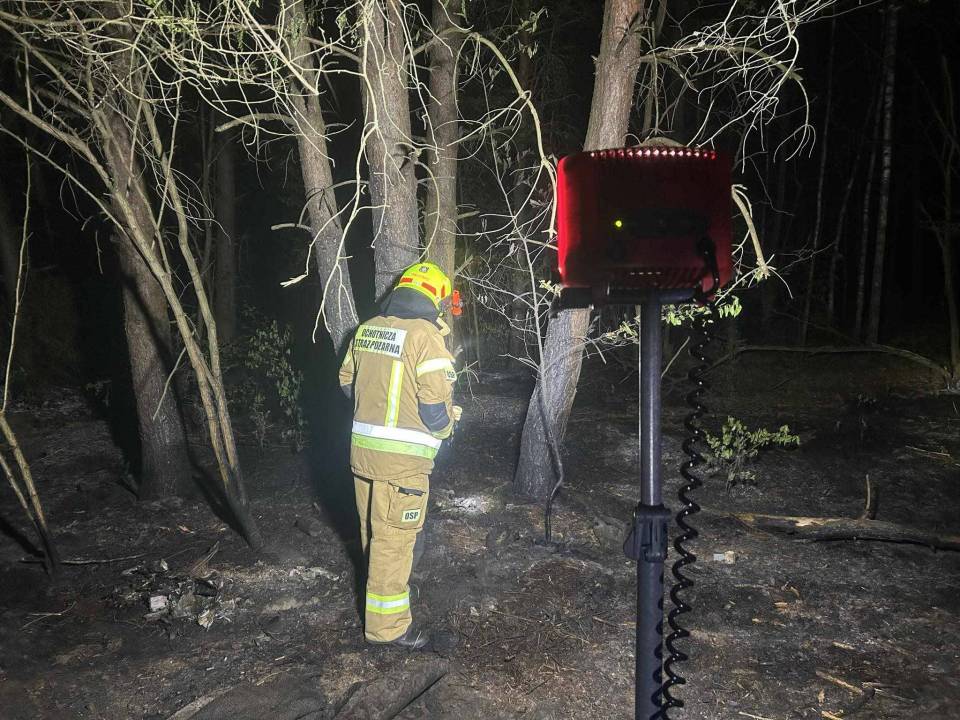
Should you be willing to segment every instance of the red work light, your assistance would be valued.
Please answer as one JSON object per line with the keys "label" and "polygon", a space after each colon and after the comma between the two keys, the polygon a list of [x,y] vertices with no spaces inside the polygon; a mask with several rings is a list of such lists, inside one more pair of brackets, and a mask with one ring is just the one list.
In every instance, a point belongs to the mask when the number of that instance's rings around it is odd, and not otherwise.
{"label": "red work light", "polygon": [[628,302],[631,297],[653,290],[711,289],[714,280],[701,250],[706,239],[713,243],[721,285],[726,283],[732,275],[731,240],[731,174],[729,157],[715,150],[680,147],[614,149],[580,153],[562,158],[558,174],[558,261],[562,284],[568,296],[589,297],[591,303]]}

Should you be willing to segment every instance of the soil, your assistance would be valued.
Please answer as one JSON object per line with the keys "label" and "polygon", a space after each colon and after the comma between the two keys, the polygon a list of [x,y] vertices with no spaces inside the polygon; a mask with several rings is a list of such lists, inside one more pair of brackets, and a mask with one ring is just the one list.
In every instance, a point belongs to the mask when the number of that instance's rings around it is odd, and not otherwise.
{"label": "soil", "polygon": [[[0,714],[4,718],[329,718],[358,683],[413,673],[424,654],[364,645],[358,612],[355,525],[343,442],[293,455],[286,447],[245,444],[242,457],[255,514],[271,546],[263,555],[252,553],[202,497],[137,504],[129,473],[106,425],[77,394],[65,390],[17,408],[12,417],[33,468],[62,556],[73,561],[52,584],[32,553],[31,536],[9,491],[0,500]],[[728,488],[722,475],[709,477],[697,496],[695,586],[688,592],[686,684],[675,693],[687,703],[676,718],[959,718],[960,708],[960,554],[904,544],[856,541],[811,542],[748,530],[730,516],[736,512],[855,517],[863,511],[866,475],[879,496],[877,519],[960,534],[960,396],[940,392],[939,380],[898,359],[849,355],[810,359],[755,354],[727,363],[711,373],[708,427],[716,430],[728,414],[754,428],[787,425],[803,440],[798,449],[765,451],[750,465],[755,479]],[[464,390],[465,419],[434,472],[424,558],[412,582],[418,591],[415,616],[437,632],[447,674],[400,713],[399,718],[632,718],[635,567],[620,548],[637,495],[636,380],[627,366],[591,360],[586,368],[564,448],[566,483],[555,504],[553,543],[543,541],[543,510],[512,495],[510,482],[529,385],[523,378],[487,374]],[[673,368],[664,383],[665,497],[676,497],[687,381]]]}

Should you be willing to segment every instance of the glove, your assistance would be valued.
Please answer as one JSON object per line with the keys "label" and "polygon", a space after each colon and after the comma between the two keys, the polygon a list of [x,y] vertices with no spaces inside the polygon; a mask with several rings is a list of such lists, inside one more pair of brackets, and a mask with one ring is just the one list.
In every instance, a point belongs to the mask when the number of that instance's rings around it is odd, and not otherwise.
{"label": "glove", "polygon": [[462,416],[462,407],[457,405],[452,405],[452,412],[454,423],[458,423]]}

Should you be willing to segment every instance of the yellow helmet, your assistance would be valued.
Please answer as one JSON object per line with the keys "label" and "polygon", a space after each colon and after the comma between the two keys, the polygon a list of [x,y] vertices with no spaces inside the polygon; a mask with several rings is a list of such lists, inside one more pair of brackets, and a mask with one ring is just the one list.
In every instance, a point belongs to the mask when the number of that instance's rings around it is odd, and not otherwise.
{"label": "yellow helmet", "polygon": [[395,288],[409,288],[417,291],[428,297],[439,311],[441,302],[447,297],[451,295],[452,285],[448,277],[439,266],[431,262],[423,262],[409,266],[402,274]]}

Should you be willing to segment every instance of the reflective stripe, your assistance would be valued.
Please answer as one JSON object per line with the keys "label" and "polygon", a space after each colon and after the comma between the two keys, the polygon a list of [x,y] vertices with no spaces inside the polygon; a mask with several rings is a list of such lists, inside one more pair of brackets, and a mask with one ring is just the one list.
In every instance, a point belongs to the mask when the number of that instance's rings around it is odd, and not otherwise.
{"label": "reflective stripe", "polygon": [[454,369],[453,365],[449,359],[445,358],[437,358],[421,362],[416,368],[416,373],[417,377],[427,373],[439,370],[448,370],[453,371]]}
{"label": "reflective stripe", "polygon": [[367,611],[377,614],[398,614],[406,611],[410,608],[409,591],[402,594],[389,596],[382,596],[371,593],[367,593],[366,604]]}
{"label": "reflective stripe", "polygon": [[428,446],[433,449],[438,449],[441,444],[441,440],[435,438],[428,433],[412,429],[380,426],[354,420],[352,428],[354,435],[366,436],[371,438],[384,439]]}
{"label": "reflective stripe", "polygon": [[[432,459],[436,457],[438,450],[421,444],[373,437],[352,433],[352,442],[353,446],[384,452],[389,452]],[[435,441],[439,443],[440,439]]]}
{"label": "reflective stripe", "polygon": [[386,427],[396,427],[398,420],[401,390],[403,382],[403,363],[398,360],[393,360],[387,398],[387,407],[385,421]]}

